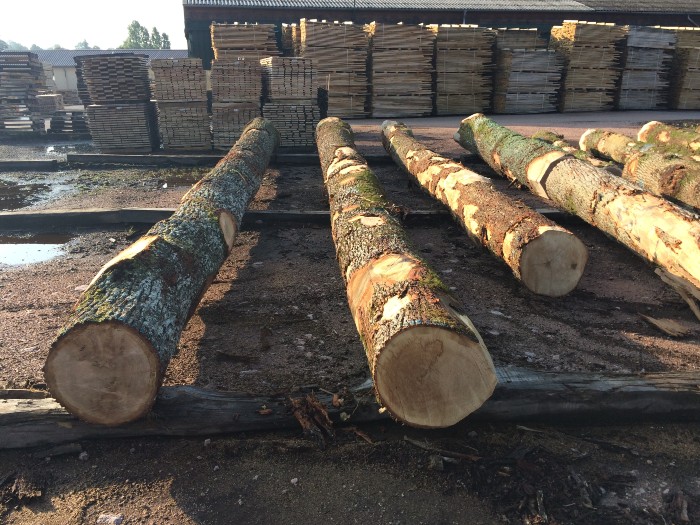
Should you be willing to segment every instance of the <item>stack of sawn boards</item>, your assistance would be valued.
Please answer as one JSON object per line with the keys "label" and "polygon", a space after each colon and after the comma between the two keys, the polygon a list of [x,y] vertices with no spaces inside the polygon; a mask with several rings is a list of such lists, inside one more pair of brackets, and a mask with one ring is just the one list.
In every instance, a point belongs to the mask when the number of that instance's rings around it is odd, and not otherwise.
{"label": "stack of sawn boards", "polygon": [[0,130],[19,131],[43,131],[43,121],[35,110],[36,100],[39,90],[44,89],[45,82],[42,65],[35,53],[27,52],[0,52]]}
{"label": "stack of sawn boards", "polygon": [[153,105],[150,101],[151,96],[147,56],[130,53],[82,56],[76,58],[90,103],[87,107],[88,125],[94,143],[101,152],[142,153],[151,151],[158,145],[158,133]]}
{"label": "stack of sawn boards", "polygon": [[435,96],[436,115],[468,114],[487,111],[490,107],[492,84],[492,58],[495,33],[491,29],[470,25],[432,25],[428,27],[435,35],[435,67],[436,73]]}
{"label": "stack of sawn boards", "polygon": [[558,96],[564,65],[564,59],[554,51],[546,49],[546,43],[535,30],[499,29],[496,38],[497,47],[496,56],[496,72],[494,80],[494,112],[516,114],[553,112],[557,110]]}
{"label": "stack of sawn boards", "polygon": [[[327,91],[327,116],[337,116],[343,118],[359,118],[367,116],[366,108],[368,89],[366,70],[366,64],[368,52],[368,38],[362,27],[348,23],[332,23],[302,19],[299,26],[300,38],[298,57],[312,60],[317,74],[317,86]],[[290,45],[292,41],[291,26],[290,28]]]}
{"label": "stack of sawn boards", "polygon": [[566,20],[563,25],[552,28],[550,46],[565,58],[566,63],[563,86],[560,92],[560,112],[580,111],[603,111],[613,109],[620,71],[619,64],[621,43],[626,31],[625,27],[612,24]]}
{"label": "stack of sawn boards", "polygon": [[672,66],[671,79],[670,107],[674,109],[700,109],[700,28],[668,28],[674,30],[676,37],[676,50]]}
{"label": "stack of sawn boards", "polygon": [[210,27],[212,46],[215,59],[227,61],[241,59],[258,60],[270,56],[276,56],[280,54],[277,47],[276,28],[275,24],[227,24],[213,23]]}
{"label": "stack of sawn boards", "polygon": [[264,102],[262,112],[264,117],[272,122],[280,134],[280,146],[286,148],[301,147],[306,148],[315,146],[315,128],[320,119],[320,111],[317,99],[317,82],[312,60],[292,57],[268,57],[260,61],[263,72],[263,84]]}
{"label": "stack of sawn boards", "polygon": [[184,58],[182,59],[155,59],[151,61],[151,68],[154,76],[153,91],[156,102],[161,141],[165,150],[194,150],[211,148],[211,138],[209,117],[207,108],[206,79],[200,58]]}

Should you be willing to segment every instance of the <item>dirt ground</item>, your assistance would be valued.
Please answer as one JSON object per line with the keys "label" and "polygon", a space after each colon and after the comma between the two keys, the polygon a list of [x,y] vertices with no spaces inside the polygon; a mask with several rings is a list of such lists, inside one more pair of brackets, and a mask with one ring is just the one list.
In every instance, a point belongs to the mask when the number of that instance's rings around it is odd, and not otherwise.
{"label": "dirt ground", "polygon": [[[474,423],[468,419],[442,431],[418,431],[388,421],[337,428],[336,440],[324,450],[302,437],[301,429],[282,432],[211,436],[210,440],[157,438],[84,441],[64,454],[47,459],[43,450],[0,451],[0,524],[96,523],[101,515],[123,516],[125,524],[331,523],[430,524],[550,523],[555,524],[676,524],[700,521],[700,424],[602,426],[559,426]],[[519,285],[506,266],[472,243],[455,222],[415,225],[407,229],[416,247],[465,306],[497,363],[540,370],[625,373],[699,370],[700,328],[685,303],[656,277],[649,265],[598,231],[573,218],[564,222],[589,248],[589,263],[578,289],[562,299],[538,297]],[[165,379],[167,385],[183,384],[260,395],[292,395],[304,387],[334,392],[361,384],[369,376],[365,356],[351,317],[329,229],[325,226],[258,222],[245,223],[233,251],[186,328]],[[82,289],[105,262],[144,233],[144,227],[56,231],[68,239],[62,255],[44,263],[0,267],[0,388],[45,388],[41,369],[51,341]],[[175,207],[185,190],[208,170],[111,168],[44,173],[0,173],[0,205],[18,209],[112,207]],[[271,167],[251,208],[301,211],[328,209],[319,165]],[[661,116],[636,112],[586,116],[500,117],[508,125],[527,135],[546,125],[563,133],[572,143],[588,127],[607,127],[633,135],[642,123]],[[407,209],[442,209],[392,164],[380,163],[373,167],[391,200]],[[409,120],[418,138],[439,152],[456,158],[466,153],[451,139],[459,119]],[[90,151],[90,145],[0,144],[0,158],[62,158],[68,151]],[[365,153],[383,153],[377,122],[354,122],[359,150]],[[645,322],[639,314],[680,321],[692,331],[688,337],[673,340]],[[497,178],[493,180],[504,192],[535,207],[553,207]],[[463,457],[457,460],[416,446],[416,440]],[[681,120],[699,118],[695,111],[664,117]],[[472,158],[464,158],[476,171],[490,172]],[[7,243],[13,232],[0,232],[0,241]]]}

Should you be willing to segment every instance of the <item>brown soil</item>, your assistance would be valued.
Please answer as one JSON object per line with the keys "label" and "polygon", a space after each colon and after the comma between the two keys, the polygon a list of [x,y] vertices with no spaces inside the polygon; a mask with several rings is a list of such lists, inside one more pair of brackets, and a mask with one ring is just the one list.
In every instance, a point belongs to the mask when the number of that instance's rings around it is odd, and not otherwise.
{"label": "brown soil", "polygon": [[[46,461],[36,450],[0,451],[0,524],[95,523],[100,514],[124,514],[125,523],[363,523],[660,523],[679,523],[682,500],[686,500],[691,521],[700,515],[700,442],[699,425],[578,426],[560,427],[475,424],[468,420],[444,431],[417,431],[389,422],[339,429],[337,440],[324,450],[301,438],[301,431],[212,437],[207,447],[201,439],[140,439],[82,442],[83,461],[78,450]],[[589,265],[577,290],[562,299],[538,297],[519,285],[506,266],[472,244],[456,223],[414,226],[408,230],[417,248],[463,302],[496,361],[540,370],[630,372],[700,369],[700,329],[684,302],[663,284],[644,261],[584,223],[571,218],[565,223],[590,249]],[[169,365],[165,382],[264,395],[293,393],[311,385],[332,392],[360,384],[368,377],[366,359],[348,308],[329,229],[322,225],[246,223],[234,249],[182,335],[179,353]],[[0,388],[43,387],[42,366],[52,339],[84,286],[107,260],[136,239],[144,230],[127,227],[73,232],[63,256],[45,263],[0,269]],[[207,170],[124,169],[66,171],[74,189],[56,199],[34,204],[36,208],[128,207],[175,207],[188,186]],[[256,209],[301,210],[328,209],[319,166],[270,168],[252,207]],[[392,201],[408,209],[441,209],[392,164],[376,164],[375,170]],[[465,153],[451,140],[454,129],[423,127],[415,134],[433,149],[456,158]],[[694,330],[688,338],[671,339],[644,322],[638,314],[678,320]],[[363,153],[382,153],[376,126],[357,125],[358,144]],[[475,456],[451,462],[404,440],[428,440],[432,446]],[[497,179],[502,190],[534,207],[552,206]],[[32,146],[2,146],[2,158],[10,158],[15,147],[23,157]],[[3,178],[20,180],[25,174],[3,174]]]}

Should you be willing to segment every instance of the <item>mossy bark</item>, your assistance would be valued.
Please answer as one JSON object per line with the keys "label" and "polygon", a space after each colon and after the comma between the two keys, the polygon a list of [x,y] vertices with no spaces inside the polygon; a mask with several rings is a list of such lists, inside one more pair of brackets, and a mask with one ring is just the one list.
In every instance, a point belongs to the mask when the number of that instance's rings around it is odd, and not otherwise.
{"label": "mossy bark", "polygon": [[[414,426],[428,427],[452,424],[480,406],[491,393],[495,384],[493,365],[477,331],[437,275],[415,252],[384,194],[379,182],[361,155],[355,149],[351,127],[338,118],[330,117],[319,122],[316,135],[320,160],[329,197],[332,232],[341,273],[345,281],[351,312],[366,352],[378,399],[394,417]],[[436,367],[435,362],[441,359],[442,350],[436,351],[430,344],[417,354],[414,349],[408,349],[404,356],[394,348],[403,340],[401,334],[411,331],[423,334],[431,332],[442,349],[440,339],[444,333],[460,342],[462,353],[474,356],[475,370],[455,370],[459,376],[475,378],[478,393],[466,412],[461,408],[443,407],[459,419],[439,421],[432,419],[428,405],[420,408],[422,394],[428,400],[435,392],[421,392],[427,385],[422,379]],[[413,394],[398,396],[386,386],[400,381],[412,386]],[[464,404],[458,388],[451,396],[456,396],[455,405]]]}
{"label": "mossy bark", "polygon": [[596,129],[588,131],[581,136],[581,147],[605,158],[609,158],[624,165],[621,176],[653,194],[665,197],[700,210],[700,163],[692,159],[688,154],[683,155],[649,143],[636,142],[633,138],[614,132]]}
{"label": "mossy bark", "polygon": [[[462,165],[445,158],[430,150],[417,141],[408,127],[401,123],[386,121],[382,126],[382,138],[384,146],[398,165],[414,177],[424,190],[448,207],[454,216],[472,238],[509,266],[515,276],[533,291],[547,295],[562,295],[571,291],[581,277],[586,262],[586,248],[572,234],[523,204],[508,197],[495,189],[489,179],[467,169]],[[547,276],[546,282],[540,279],[531,279],[535,274],[532,267],[527,267],[529,259],[524,257],[529,245],[553,232],[561,234],[557,247],[550,250],[543,250],[545,260],[558,269]],[[577,257],[571,258],[571,250],[564,250],[564,244],[574,245]]]}
{"label": "mossy bark", "polygon": [[[698,287],[700,283],[700,224],[694,215],[617,177],[570,156],[548,159],[554,148],[540,141],[529,139],[497,124],[483,115],[477,114],[463,120],[455,139],[470,151],[478,151],[486,162],[503,175],[519,181],[603,231],[649,261]],[[538,179],[527,169],[544,158],[546,167],[537,165],[536,174],[545,173]]]}
{"label": "mossy bark", "polygon": [[552,145],[566,153],[573,156],[578,159],[588,162],[594,166],[605,169],[613,174],[620,175],[622,171],[616,163],[595,157],[587,152],[573,146],[564,140],[563,135],[547,130],[541,130],[532,135],[533,139],[541,140]]}
{"label": "mossy bark", "polygon": [[[50,392],[72,413],[91,422],[119,425],[144,415],[152,404],[166,367],[174,354],[183,328],[229,253],[246,207],[259,188],[264,172],[279,143],[278,133],[270,123],[262,119],[255,119],[245,129],[239,140],[219,163],[183,197],[181,204],[171,217],[154,225],[144,236],[105,265],[80,298],[52,345],[44,370]],[[148,355],[144,359],[155,366],[153,370],[131,370],[134,375],[149,373],[152,377],[142,385],[150,398],[133,400],[137,405],[124,412],[116,405],[131,394],[119,386],[122,354],[120,349],[109,349],[109,337],[129,339],[122,350],[133,355],[135,346]],[[104,383],[101,391],[92,393],[98,406],[90,405],[92,401],[80,398],[80,382],[84,379],[64,370],[72,366],[71,359],[77,359],[94,384]],[[113,416],[123,412],[125,419]],[[101,363],[100,355],[109,361]]]}
{"label": "mossy bark", "polygon": [[688,153],[694,157],[700,155],[700,132],[695,128],[680,128],[656,121],[651,121],[643,126],[638,133],[637,140],[641,142],[650,143],[662,146],[673,151]]}

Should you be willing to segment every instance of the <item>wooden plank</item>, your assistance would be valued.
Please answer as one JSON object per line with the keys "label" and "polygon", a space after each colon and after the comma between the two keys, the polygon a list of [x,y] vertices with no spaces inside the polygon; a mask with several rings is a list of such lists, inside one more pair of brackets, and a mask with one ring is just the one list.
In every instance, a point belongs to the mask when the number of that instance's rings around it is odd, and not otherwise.
{"label": "wooden plank", "polygon": [[0,160],[0,171],[56,171],[58,168],[58,161],[54,159],[52,160]]}
{"label": "wooden plank", "polygon": [[[0,212],[0,230],[23,231],[49,231],[63,228],[86,227],[125,224],[136,224],[151,225],[170,216],[175,208],[121,208],[105,209],[93,208],[95,209],[22,211],[8,212]],[[283,223],[293,223],[329,225],[329,214],[328,210],[308,211],[264,210],[247,210],[244,216],[242,228],[250,230],[260,225]],[[401,219],[406,226],[433,224],[443,222],[451,217],[447,210],[407,210]],[[557,222],[564,223],[577,219],[566,212],[551,208],[536,208],[537,212]]]}
{"label": "wooden plank", "polygon": [[[495,422],[544,422],[548,424],[580,424],[700,421],[700,390],[698,373],[675,372],[640,375],[608,375],[593,373],[572,373],[562,374],[532,371],[513,367],[498,367],[499,383],[493,396],[476,412],[466,419],[470,421]],[[143,420],[117,427],[106,427],[87,424],[71,416],[55,400],[30,398],[4,400],[0,405],[0,449],[7,449],[52,445],[88,439],[155,436],[199,436],[254,431],[273,431],[298,427],[298,423],[288,408],[286,397],[252,397],[230,392],[208,390],[190,386],[176,386],[161,388],[152,412]],[[326,407],[333,422],[339,425],[342,413],[351,414],[349,425],[387,418],[378,409],[367,383],[353,390],[355,399],[338,408],[333,407],[329,395],[317,393],[318,398]],[[263,406],[273,411],[263,416],[259,412]]]}

